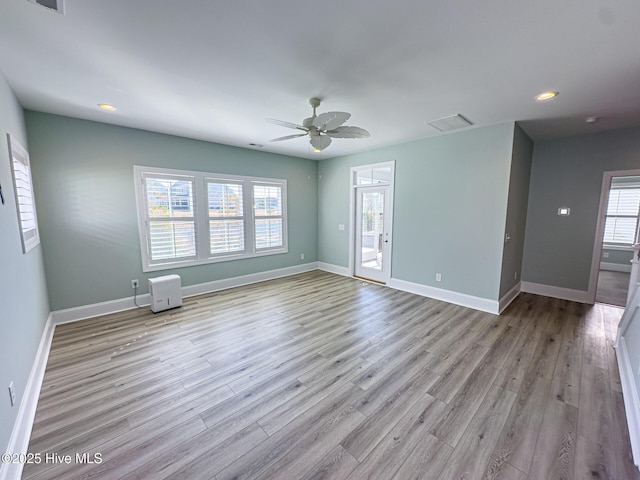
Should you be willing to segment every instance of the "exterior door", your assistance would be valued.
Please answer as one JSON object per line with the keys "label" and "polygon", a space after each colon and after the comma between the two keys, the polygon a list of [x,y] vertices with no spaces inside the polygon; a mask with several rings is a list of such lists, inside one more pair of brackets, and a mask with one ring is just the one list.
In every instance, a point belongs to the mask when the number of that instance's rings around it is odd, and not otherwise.
{"label": "exterior door", "polygon": [[391,250],[390,235],[390,190],[389,186],[376,186],[374,187],[361,187],[356,189],[355,236],[355,276],[382,283],[387,283],[390,277],[390,254]]}

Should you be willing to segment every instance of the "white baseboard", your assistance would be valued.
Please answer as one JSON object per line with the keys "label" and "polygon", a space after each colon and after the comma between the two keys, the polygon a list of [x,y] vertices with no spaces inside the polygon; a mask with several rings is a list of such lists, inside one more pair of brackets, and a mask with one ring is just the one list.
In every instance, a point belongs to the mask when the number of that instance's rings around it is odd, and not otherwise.
{"label": "white baseboard", "polygon": [[[297,274],[318,269],[317,261],[305,264],[251,274],[182,287],[183,297],[199,295],[273,279]],[[66,323],[136,308],[133,297],[119,299],[52,312],[54,324]],[[150,299],[149,294],[137,295],[138,306],[150,306]]]}
{"label": "white baseboard", "polygon": [[586,291],[565,288],[523,281],[520,283],[522,292],[535,294],[555,298],[578,302],[579,303],[588,303],[588,292]]}
{"label": "white baseboard", "polygon": [[[38,401],[55,327],[51,313],[47,319],[22,398],[10,440],[6,452],[23,454],[27,452]],[[23,468],[23,463],[8,463],[0,465],[0,480],[20,480]]]}
{"label": "white baseboard", "polygon": [[326,263],[322,262],[318,262],[317,268],[320,270],[344,276],[351,276],[351,273],[348,267],[344,267]]}
{"label": "white baseboard", "polygon": [[[137,307],[134,303],[134,296],[125,298],[65,309],[52,312],[54,325],[81,320],[132,309]],[[146,306],[150,305],[150,299],[149,294],[141,294],[136,297],[137,306]]]}
{"label": "white baseboard", "polygon": [[630,273],[631,271],[631,264],[621,264],[605,262],[600,262],[600,270]]}
{"label": "white baseboard", "polygon": [[499,305],[498,301],[451,291],[403,280],[392,278],[388,284],[389,287],[427,297],[482,311],[494,314],[499,314]]}
{"label": "white baseboard", "polygon": [[631,363],[625,341],[624,337],[619,337],[617,343],[616,349],[618,366],[620,374],[627,424],[634,463],[638,467],[640,464],[640,401]]}
{"label": "white baseboard", "polygon": [[515,300],[521,291],[521,282],[519,282],[499,300],[499,313],[502,313],[509,305],[511,303]]}
{"label": "white baseboard", "polygon": [[317,262],[310,262],[310,263],[273,270],[224,279],[188,286],[182,288],[183,296],[187,297],[199,295],[227,289],[274,279],[298,274],[318,269]]}

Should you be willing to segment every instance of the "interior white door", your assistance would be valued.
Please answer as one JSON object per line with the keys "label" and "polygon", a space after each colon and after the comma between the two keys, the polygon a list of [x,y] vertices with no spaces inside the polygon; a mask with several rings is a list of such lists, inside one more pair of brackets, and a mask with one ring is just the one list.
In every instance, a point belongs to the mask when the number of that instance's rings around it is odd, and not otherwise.
{"label": "interior white door", "polygon": [[355,276],[386,284],[390,277],[390,259],[391,247],[390,224],[390,186],[378,186],[374,187],[361,187],[356,189],[355,236]]}

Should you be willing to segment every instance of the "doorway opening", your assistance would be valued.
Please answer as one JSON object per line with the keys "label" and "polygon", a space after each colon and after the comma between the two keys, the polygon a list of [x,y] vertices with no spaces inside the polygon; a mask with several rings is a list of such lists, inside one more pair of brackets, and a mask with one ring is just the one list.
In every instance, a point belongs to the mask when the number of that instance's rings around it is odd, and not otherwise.
{"label": "doorway opening", "polygon": [[392,230],[394,162],[351,167],[351,208],[350,271],[353,276],[385,285],[391,277]]}
{"label": "doorway opening", "polygon": [[590,293],[593,289],[593,301],[625,308],[630,287],[630,282],[632,263],[634,252],[633,245],[638,242],[640,210],[640,171],[625,171],[623,172],[606,172],[604,176],[598,224],[598,230],[591,274]]}

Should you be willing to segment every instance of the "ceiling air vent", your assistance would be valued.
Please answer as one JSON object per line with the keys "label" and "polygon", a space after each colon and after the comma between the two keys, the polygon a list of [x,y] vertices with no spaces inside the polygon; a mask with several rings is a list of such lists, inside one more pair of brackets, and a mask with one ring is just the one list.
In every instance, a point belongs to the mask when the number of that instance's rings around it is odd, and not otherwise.
{"label": "ceiling air vent", "polygon": [[55,11],[61,14],[64,14],[64,9],[63,0],[27,0],[31,3],[39,5]]}
{"label": "ceiling air vent", "polygon": [[438,130],[443,131],[448,131],[457,129],[465,127],[472,125],[472,122],[471,122],[461,115],[455,115],[428,122],[428,126],[429,125]]}

